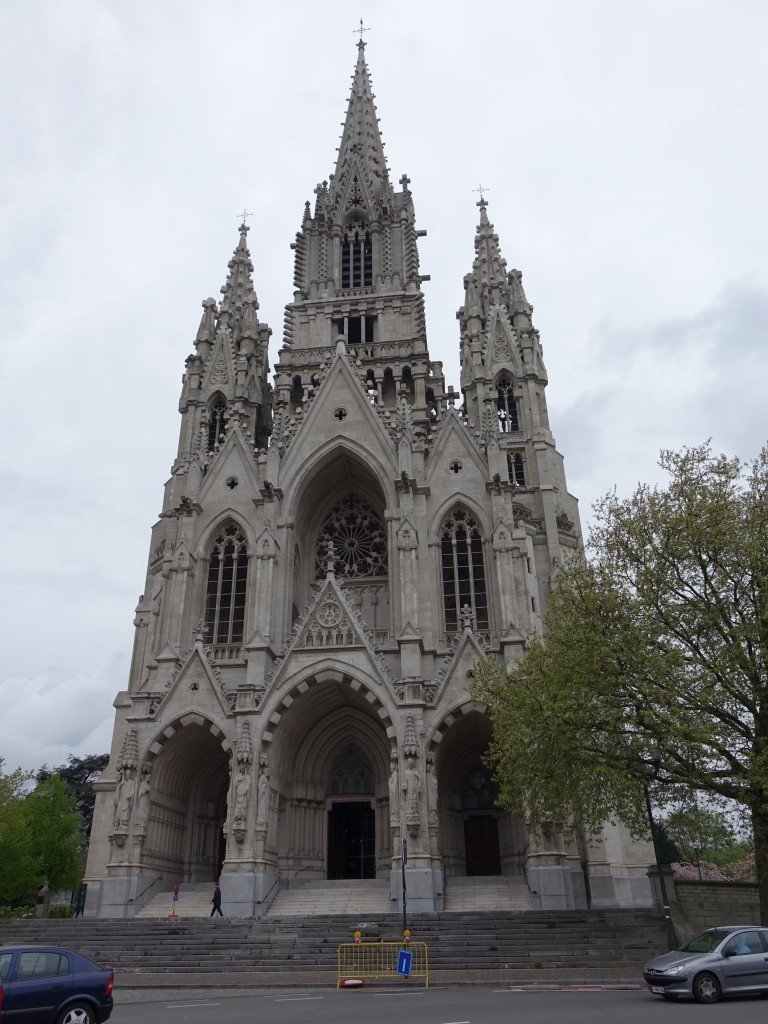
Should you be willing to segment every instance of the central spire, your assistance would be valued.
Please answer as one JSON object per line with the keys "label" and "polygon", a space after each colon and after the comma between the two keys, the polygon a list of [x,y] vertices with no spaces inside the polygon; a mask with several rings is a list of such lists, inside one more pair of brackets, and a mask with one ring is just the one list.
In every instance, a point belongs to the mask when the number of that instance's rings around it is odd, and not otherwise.
{"label": "central spire", "polygon": [[353,204],[362,204],[366,194],[369,201],[377,199],[388,182],[388,173],[368,68],[365,58],[365,42],[361,39],[358,43],[358,55],[335,171],[333,178],[331,201],[334,206],[350,191],[349,201]]}

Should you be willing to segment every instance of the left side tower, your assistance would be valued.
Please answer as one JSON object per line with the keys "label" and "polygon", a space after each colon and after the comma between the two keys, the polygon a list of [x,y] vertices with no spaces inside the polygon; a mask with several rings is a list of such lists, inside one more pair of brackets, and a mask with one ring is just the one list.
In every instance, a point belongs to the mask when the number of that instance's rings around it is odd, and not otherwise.
{"label": "left side tower", "polygon": [[152,533],[145,587],[136,610],[135,633],[128,689],[118,694],[110,766],[96,785],[97,802],[87,866],[88,913],[106,917],[132,916],[155,878],[208,882],[218,877],[226,852],[225,826],[232,762],[251,764],[246,732],[238,745],[234,711],[238,700],[237,685],[244,680],[248,602],[256,599],[247,586],[254,546],[254,497],[258,499],[272,421],[272,390],[268,378],[269,327],[259,321],[246,224],[242,223],[219,302],[206,298],[192,354],[187,358],[180,401],[181,422],[178,452],[165,488],[163,507]]}

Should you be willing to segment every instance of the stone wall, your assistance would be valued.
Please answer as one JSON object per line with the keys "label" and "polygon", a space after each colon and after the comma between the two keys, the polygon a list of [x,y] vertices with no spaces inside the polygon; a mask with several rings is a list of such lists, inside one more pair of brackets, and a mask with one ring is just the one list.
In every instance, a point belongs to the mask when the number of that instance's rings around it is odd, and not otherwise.
{"label": "stone wall", "polygon": [[[671,870],[665,870],[664,877],[676,932],[680,941],[684,941],[706,928],[724,924],[761,924],[758,888],[756,883],[742,882],[690,881],[674,880]],[[650,870],[649,875],[656,903],[660,909],[662,903],[656,870]]]}

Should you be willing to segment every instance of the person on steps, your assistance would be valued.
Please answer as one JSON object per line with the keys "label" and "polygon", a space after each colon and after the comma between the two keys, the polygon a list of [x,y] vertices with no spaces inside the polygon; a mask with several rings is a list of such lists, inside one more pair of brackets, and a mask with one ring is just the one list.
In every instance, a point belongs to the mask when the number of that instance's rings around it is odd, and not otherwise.
{"label": "person on steps", "polygon": [[217,911],[220,916],[224,916],[221,909],[221,892],[219,884],[217,882],[214,887],[213,896],[211,902],[212,903],[211,918]]}

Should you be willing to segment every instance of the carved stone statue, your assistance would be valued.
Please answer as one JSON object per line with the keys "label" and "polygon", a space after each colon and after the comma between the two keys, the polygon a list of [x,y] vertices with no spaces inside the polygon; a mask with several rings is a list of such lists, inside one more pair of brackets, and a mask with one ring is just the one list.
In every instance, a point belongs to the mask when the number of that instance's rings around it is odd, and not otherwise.
{"label": "carved stone statue", "polygon": [[260,766],[260,773],[258,781],[257,794],[257,823],[263,825],[267,823],[269,807],[270,787],[268,771],[268,764],[262,763]]}
{"label": "carved stone statue", "polygon": [[242,764],[240,768],[234,784],[234,821],[238,823],[245,823],[247,819],[248,804],[250,789],[250,779],[248,778],[246,765]]}
{"label": "carved stone statue", "polygon": [[136,828],[145,829],[148,821],[150,801],[151,787],[149,779],[150,774],[148,770],[144,770],[142,774],[138,789],[136,819]]}
{"label": "carved stone statue", "polygon": [[428,757],[427,764],[427,786],[428,808],[428,824],[435,827],[438,823],[438,781],[435,769],[434,759]]}
{"label": "carved stone statue", "polygon": [[406,811],[406,826],[420,826],[419,801],[421,789],[421,778],[413,757],[408,757],[401,788],[405,795]]}
{"label": "carved stone statue", "polygon": [[114,799],[114,828],[127,828],[130,821],[131,811],[135,795],[135,787],[134,770],[130,767],[126,767],[118,775],[119,780]]}
{"label": "carved stone statue", "polygon": [[398,761],[397,754],[393,753],[391,757],[391,772],[389,778],[389,806],[390,826],[398,826],[400,822],[400,795],[398,775]]}

